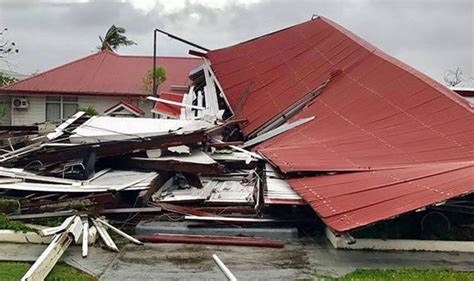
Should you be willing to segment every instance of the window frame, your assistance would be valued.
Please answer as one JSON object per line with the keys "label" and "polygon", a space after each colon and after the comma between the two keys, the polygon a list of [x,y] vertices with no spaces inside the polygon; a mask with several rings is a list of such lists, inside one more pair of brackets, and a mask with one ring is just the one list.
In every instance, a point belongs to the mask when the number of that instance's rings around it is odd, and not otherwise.
{"label": "window frame", "polygon": [[[78,96],[66,96],[66,100],[65,102],[65,96],[46,96],[45,99],[45,118],[47,122],[61,121],[65,119],[66,118],[70,118],[64,116],[64,105],[66,104],[70,104],[77,105],[78,109],[79,107],[79,100]],[[48,120],[47,115],[47,104],[59,104],[60,108],[60,120]],[[76,101],[72,101],[68,100],[67,99],[70,98],[76,99]],[[55,99],[60,98],[57,100],[48,100],[48,98],[53,98]]]}

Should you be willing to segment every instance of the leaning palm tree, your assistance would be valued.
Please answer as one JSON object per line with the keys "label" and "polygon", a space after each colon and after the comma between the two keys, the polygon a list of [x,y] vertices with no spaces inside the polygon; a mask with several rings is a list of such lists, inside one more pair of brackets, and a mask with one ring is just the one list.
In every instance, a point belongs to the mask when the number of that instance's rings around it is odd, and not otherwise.
{"label": "leaning palm tree", "polygon": [[112,25],[108,30],[106,33],[104,38],[103,39],[100,35],[99,38],[101,42],[101,45],[97,47],[100,51],[107,50],[116,50],[121,46],[128,46],[137,44],[134,41],[130,40],[124,35],[126,31],[124,28],[115,26],[116,25]]}

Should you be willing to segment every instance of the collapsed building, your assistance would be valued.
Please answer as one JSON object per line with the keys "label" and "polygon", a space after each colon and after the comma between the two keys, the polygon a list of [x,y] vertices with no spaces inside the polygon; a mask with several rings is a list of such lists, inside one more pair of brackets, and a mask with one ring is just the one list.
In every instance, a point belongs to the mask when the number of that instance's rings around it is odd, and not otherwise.
{"label": "collapsed building", "polygon": [[[4,197],[20,198],[22,214],[10,215],[14,219],[41,217],[52,210],[54,217],[87,214],[98,229],[106,222],[97,217],[123,213],[130,214],[124,222],[129,222],[131,214],[161,214],[165,211],[188,221],[214,225],[270,223],[275,224],[305,220],[313,222],[319,217],[332,233],[345,233],[432,206],[449,205],[451,200],[463,197],[466,204],[472,204],[468,195],[474,191],[474,109],[463,99],[441,84],[383,52],[337,24],[321,17],[232,46],[204,53],[192,52],[205,62],[190,73],[192,84],[185,94],[176,99],[148,97],[156,102],[154,112],[172,116],[176,119],[154,119],[75,115],[49,134],[28,138],[22,142],[5,147],[0,158],[2,179],[0,185]],[[167,233],[140,235],[140,241],[209,243],[279,247],[281,243],[253,237],[208,236]],[[4,127],[3,138],[37,134],[34,128]],[[300,206],[304,211],[308,206],[313,212],[272,212],[276,206]],[[99,234],[111,249],[117,250],[101,230]],[[68,212],[57,216],[56,211]]]}

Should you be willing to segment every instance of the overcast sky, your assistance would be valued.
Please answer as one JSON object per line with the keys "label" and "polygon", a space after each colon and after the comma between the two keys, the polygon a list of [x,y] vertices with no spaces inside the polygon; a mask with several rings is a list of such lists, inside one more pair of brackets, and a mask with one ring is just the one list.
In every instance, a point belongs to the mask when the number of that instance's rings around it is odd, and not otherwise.
{"label": "overcast sky", "polygon": [[[474,0],[384,0],[373,1],[363,0],[328,1],[314,0],[233,0],[133,0],[129,1],[87,0],[68,1],[52,0],[44,1],[0,0],[0,26],[9,28],[6,38],[17,43],[21,53],[10,58],[10,70],[27,73],[45,70],[85,56],[95,51],[99,41],[98,36],[103,34],[113,24],[126,28],[128,37],[137,42],[136,46],[120,48],[118,52],[122,54],[152,55],[153,28],[158,27],[211,49],[223,47],[311,19],[312,14],[322,15],[337,22],[381,49],[436,79],[441,81],[446,70],[461,67],[465,77],[474,77]],[[158,49],[159,55],[186,55],[189,47],[160,35]],[[4,63],[0,68],[8,68]]]}

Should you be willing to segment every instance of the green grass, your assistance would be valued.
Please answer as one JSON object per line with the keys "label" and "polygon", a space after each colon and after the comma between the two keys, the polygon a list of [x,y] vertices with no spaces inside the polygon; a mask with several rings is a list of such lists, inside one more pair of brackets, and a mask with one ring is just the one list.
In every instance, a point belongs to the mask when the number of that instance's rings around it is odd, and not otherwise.
{"label": "green grass", "polygon": [[0,229],[4,229],[17,231],[26,232],[35,232],[36,230],[31,228],[27,226],[21,222],[8,219],[6,215],[4,213],[0,213]]}
{"label": "green grass", "polygon": [[[91,276],[77,270],[65,264],[60,263],[55,265],[53,269],[47,277],[46,280],[53,281],[59,280],[86,281],[90,281],[97,280]],[[32,264],[20,262],[0,262],[0,280],[5,281],[13,281],[20,280],[21,278],[27,271]]]}
{"label": "green grass", "polygon": [[439,280],[448,281],[468,281],[474,280],[474,272],[463,272],[448,270],[429,269],[421,270],[406,268],[401,269],[385,270],[365,270],[359,269],[341,278],[331,279],[341,281],[378,280],[404,280],[435,281]]}

